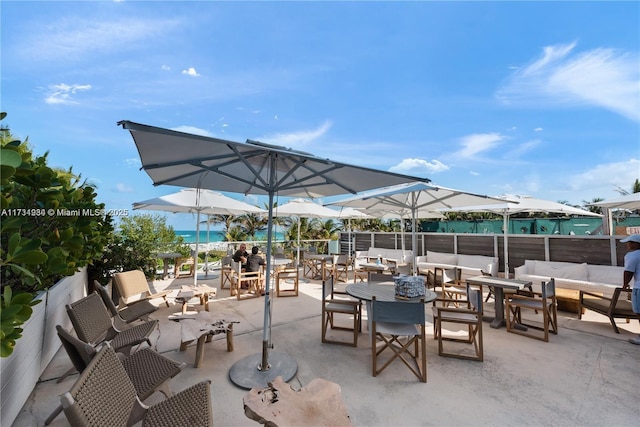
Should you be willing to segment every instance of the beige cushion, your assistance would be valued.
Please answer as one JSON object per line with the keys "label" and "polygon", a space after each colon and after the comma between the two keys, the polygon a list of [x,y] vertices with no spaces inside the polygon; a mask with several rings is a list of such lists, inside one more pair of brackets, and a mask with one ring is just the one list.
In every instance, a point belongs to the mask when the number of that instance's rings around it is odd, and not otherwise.
{"label": "beige cushion", "polygon": [[581,264],[567,263],[555,263],[540,261],[536,261],[535,265],[534,274],[541,276],[547,276],[551,278],[561,278],[579,281],[588,281],[588,272],[586,263]]}
{"label": "beige cushion", "polygon": [[458,264],[458,255],[455,254],[427,251],[427,262],[434,264],[455,265],[454,266]]}
{"label": "beige cushion", "polygon": [[613,284],[617,286],[621,286],[623,278],[624,271],[624,267],[615,266],[597,265],[587,265],[588,273],[588,280],[592,282],[611,284]]}

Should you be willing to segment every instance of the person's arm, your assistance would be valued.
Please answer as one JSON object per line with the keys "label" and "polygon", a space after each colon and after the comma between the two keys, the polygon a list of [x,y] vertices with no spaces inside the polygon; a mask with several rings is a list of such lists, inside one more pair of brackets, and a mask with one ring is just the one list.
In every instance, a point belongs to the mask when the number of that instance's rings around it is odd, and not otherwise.
{"label": "person's arm", "polygon": [[623,289],[628,289],[630,285],[630,283],[634,275],[634,273],[630,271],[626,271],[625,269],[623,276]]}

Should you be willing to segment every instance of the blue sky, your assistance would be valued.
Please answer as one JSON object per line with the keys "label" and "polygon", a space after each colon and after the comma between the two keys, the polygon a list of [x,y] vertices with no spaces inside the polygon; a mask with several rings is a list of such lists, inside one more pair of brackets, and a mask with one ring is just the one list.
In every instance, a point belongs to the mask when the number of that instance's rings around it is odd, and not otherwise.
{"label": "blue sky", "polygon": [[[40,2],[3,0],[1,6],[1,109],[9,114],[3,122],[17,137],[28,138],[36,153],[48,152],[51,165],[69,167],[97,186],[100,201],[112,209],[130,209],[132,203],[179,190],[174,187],[154,187],[143,170],[131,136],[115,124],[125,120],[239,141],[250,139],[287,146],[343,162],[429,178],[436,184],[489,195],[519,194],[575,204],[598,197],[617,197],[616,186],[628,190],[640,174],[640,2],[188,2],[166,1]],[[194,228],[190,215],[169,215],[169,223],[178,229]],[[237,198],[262,205],[262,201],[250,196]]]}

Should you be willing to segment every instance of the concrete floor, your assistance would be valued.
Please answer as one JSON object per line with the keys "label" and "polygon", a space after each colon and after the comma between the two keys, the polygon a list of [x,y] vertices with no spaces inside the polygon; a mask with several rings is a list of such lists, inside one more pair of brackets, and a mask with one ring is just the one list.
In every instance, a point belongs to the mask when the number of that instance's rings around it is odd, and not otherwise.
{"label": "concrete floor", "polygon": [[[640,377],[640,348],[626,341],[640,332],[639,321],[617,322],[622,332],[616,335],[606,317],[589,311],[580,321],[575,314],[559,312],[559,335],[552,335],[548,343],[509,333],[504,329],[492,329],[484,322],[484,363],[437,356],[437,341],[432,339],[432,323],[427,324],[428,383],[420,383],[402,363],[395,362],[376,378],[371,375],[371,347],[366,330],[360,334],[357,348],[321,343],[321,282],[313,281],[300,285],[300,296],[273,299],[272,341],[275,351],[287,353],[297,361],[298,371],[290,383],[297,390],[316,377],[339,383],[352,424],[357,426],[480,425],[639,426],[638,404]],[[162,306],[152,317],[160,320],[160,328],[152,335],[153,348],[170,358],[187,363],[187,367],[171,381],[174,393],[204,379],[211,379],[214,423],[219,426],[253,426],[258,424],[244,416],[243,397],[248,391],[235,386],[229,379],[229,369],[243,357],[261,352],[264,298],[239,301],[229,296],[229,290],[219,290],[210,308],[220,319],[240,321],[235,327],[234,352],[227,352],[223,334],[206,345],[203,367],[194,368],[195,344],[183,352],[179,351],[180,324],[167,320],[167,315],[181,311],[178,305]],[[78,375],[73,375],[58,384],[55,380],[72,365],[62,348],[47,369],[13,426],[40,426],[59,403],[59,395],[69,390]],[[178,289],[193,279],[154,281],[155,289]],[[216,272],[198,281],[218,288],[219,282]],[[62,413],[53,421],[52,426],[69,425]],[[146,401],[152,403],[162,398],[157,392]],[[484,311],[493,312],[493,304],[487,303]],[[202,310],[200,305],[191,305],[189,310]],[[427,308],[428,323],[432,319]]]}

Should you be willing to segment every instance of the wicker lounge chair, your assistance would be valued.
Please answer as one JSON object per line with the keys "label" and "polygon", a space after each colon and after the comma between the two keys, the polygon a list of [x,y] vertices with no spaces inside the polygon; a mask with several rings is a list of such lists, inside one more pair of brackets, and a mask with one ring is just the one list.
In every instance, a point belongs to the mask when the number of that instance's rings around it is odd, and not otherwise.
{"label": "wicker lounge chair", "polygon": [[[150,349],[145,348],[121,360],[123,366],[135,388],[137,396],[143,401],[157,391],[163,393],[168,399],[172,394],[169,383],[172,378],[182,371],[186,364],[176,362],[161,355]],[[96,354],[96,350],[90,345],[76,338],[59,325],[56,326],[58,335],[76,371],[82,373]],[[45,425],[49,425],[63,410],[62,404],[45,420]],[[59,382],[66,377],[66,374],[57,381]]]}
{"label": "wicker lounge chair", "polygon": [[93,358],[69,391],[61,396],[61,400],[65,415],[72,426],[102,426],[109,427],[133,425],[141,421],[141,426],[188,426],[193,427],[213,425],[211,404],[210,381],[203,381],[151,406],[144,405],[136,394],[136,389],[119,359],[110,345],[106,344]]}
{"label": "wicker lounge chair", "polygon": [[119,294],[119,306],[123,307],[141,300],[147,300],[159,298],[163,299],[168,308],[169,304],[167,297],[170,291],[164,291],[156,293],[152,293],[150,289],[144,273],[140,270],[133,270],[124,272],[114,273],[113,280]]}
{"label": "wicker lounge chair", "polygon": [[117,326],[119,326],[118,323],[125,325],[133,322],[139,320],[147,321],[150,314],[159,309],[147,300],[140,301],[127,306],[120,310],[115,305],[106,288],[96,281],[94,281],[95,288],[100,295],[105,305],[111,314]]}
{"label": "wicker lounge chair", "polygon": [[146,341],[151,347],[151,344],[148,338],[158,324],[158,320],[153,320],[133,326],[127,329],[120,331],[114,325],[100,296],[95,292],[65,307],[78,337],[78,338],[85,342],[94,346],[108,340],[114,349],[127,355],[131,353],[132,348]]}

